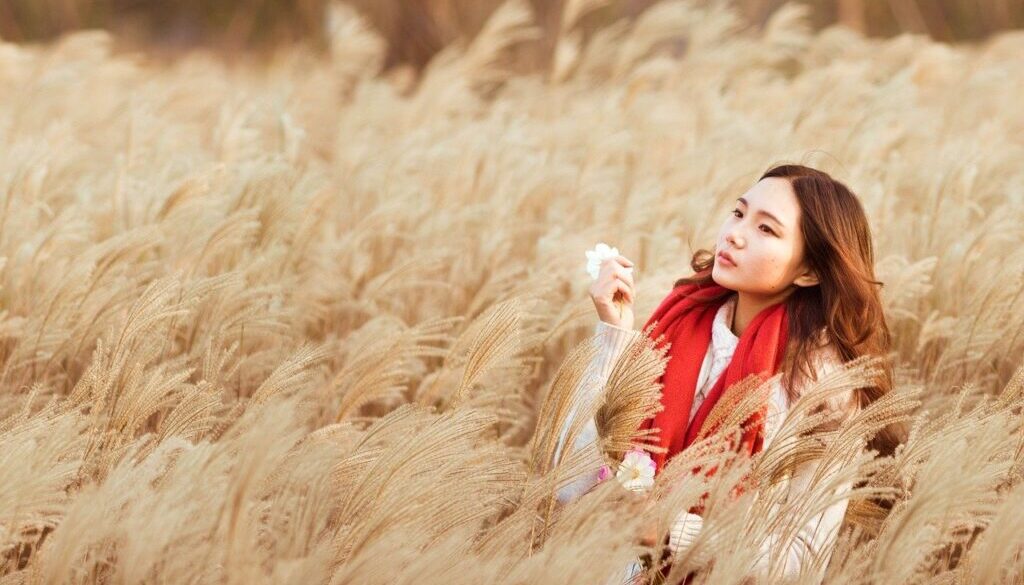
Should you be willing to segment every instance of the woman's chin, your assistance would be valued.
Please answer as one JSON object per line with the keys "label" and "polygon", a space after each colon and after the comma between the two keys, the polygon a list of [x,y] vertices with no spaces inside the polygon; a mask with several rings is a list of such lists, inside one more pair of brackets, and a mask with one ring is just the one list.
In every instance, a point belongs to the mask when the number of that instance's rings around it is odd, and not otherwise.
{"label": "woman's chin", "polygon": [[736,284],[738,284],[734,276],[729,273],[731,268],[722,269],[717,263],[713,267],[711,276],[713,281],[720,286],[731,289],[736,290]]}

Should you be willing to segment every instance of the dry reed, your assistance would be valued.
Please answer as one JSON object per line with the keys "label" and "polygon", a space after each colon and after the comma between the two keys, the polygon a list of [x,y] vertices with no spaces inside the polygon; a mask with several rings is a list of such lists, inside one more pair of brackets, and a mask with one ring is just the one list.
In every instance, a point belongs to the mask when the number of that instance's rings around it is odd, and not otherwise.
{"label": "dry reed", "polygon": [[[603,582],[644,550],[634,538],[652,520],[665,530],[674,514],[710,489],[705,530],[672,570],[671,581],[700,568],[698,583],[741,583],[760,542],[786,535],[827,505],[842,481],[855,482],[849,514],[826,572],[829,583],[1021,583],[1022,551],[1024,288],[1024,116],[1018,115],[1024,36],[1009,32],[978,45],[950,47],[915,35],[871,40],[839,27],[813,33],[800,6],[789,5],[762,30],[741,29],[726,3],[661,2],[636,21],[580,35],[574,25],[600,2],[571,2],[555,63],[524,74],[503,66],[511,51],[535,41],[533,16],[524,2],[512,1],[470,46],[452,45],[434,59],[416,87],[380,74],[385,43],[353,12],[335,8],[331,54],[284,48],[267,64],[235,63],[198,50],[170,63],[114,52],[106,34],[86,31],[43,46],[0,45],[0,198],[0,382],[0,583],[552,583]],[[613,241],[638,264],[638,317],[645,318],[685,269],[691,248],[708,243],[737,194],[772,161],[796,158],[831,171],[858,192],[872,220],[888,317],[895,336],[896,385],[887,399],[818,435],[806,434],[826,419],[790,417],[775,444],[751,460],[727,459],[717,447],[737,421],[672,461],[648,501],[607,482],[568,506],[555,505],[553,493],[600,461],[580,455],[550,466],[555,434],[574,404],[570,391],[584,382],[594,316],[587,297],[582,253],[600,239]],[[639,343],[628,351],[594,405],[609,460],[638,439],[629,430],[656,405],[661,356]],[[910,422],[911,438],[889,459],[859,451],[864,437],[896,419]],[[797,502],[783,500],[774,483],[786,467],[813,464],[822,478]],[[796,413],[864,378],[873,363],[861,361],[820,381]],[[760,489],[731,501],[725,488],[749,473]],[[682,479],[690,465],[720,463],[715,477]]]}

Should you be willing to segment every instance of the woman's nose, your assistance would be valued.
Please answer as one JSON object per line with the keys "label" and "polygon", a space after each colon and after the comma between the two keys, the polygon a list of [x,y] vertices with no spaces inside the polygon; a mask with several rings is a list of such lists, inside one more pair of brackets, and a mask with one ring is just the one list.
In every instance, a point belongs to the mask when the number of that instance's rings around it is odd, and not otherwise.
{"label": "woman's nose", "polygon": [[726,239],[730,243],[735,247],[741,248],[744,242],[743,238],[739,235],[733,230],[728,233]]}

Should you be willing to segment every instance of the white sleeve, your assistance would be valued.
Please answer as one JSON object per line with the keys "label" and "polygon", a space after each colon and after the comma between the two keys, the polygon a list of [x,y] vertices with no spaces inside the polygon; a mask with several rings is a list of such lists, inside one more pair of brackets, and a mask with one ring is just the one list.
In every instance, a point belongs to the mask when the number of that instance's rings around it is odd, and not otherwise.
{"label": "white sleeve", "polygon": [[[803,569],[804,565],[823,555],[822,562],[815,570],[820,581],[832,550],[848,505],[848,500],[843,498],[836,501],[820,513],[814,516],[801,527],[795,537],[782,550],[785,555],[783,574],[785,578],[797,577]],[[673,521],[669,535],[669,546],[675,556],[681,555],[697,538],[703,526],[703,517],[684,510]],[[798,466],[790,480],[788,501],[801,497],[814,474],[815,462],[811,461]],[[752,571],[763,579],[767,577],[772,554],[779,546],[780,535],[772,534],[763,542]],[[852,485],[848,482],[837,487],[834,493],[838,496],[849,491]]]}
{"label": "white sleeve", "polygon": [[[847,495],[852,488],[852,482],[845,482],[836,486],[832,491],[833,503],[819,513],[811,517],[799,529],[794,538],[781,549],[785,555],[782,575],[786,578],[795,577],[806,570],[805,565],[821,561],[812,571],[818,583],[822,579],[849,502]],[[797,464],[788,482],[787,501],[796,503],[814,488],[810,484],[821,463],[818,459]],[[780,536],[774,533],[762,544],[759,556],[753,569],[756,574],[766,577],[773,551],[778,549]],[[815,354],[814,367],[819,379],[841,366],[842,361],[834,351]],[[782,414],[789,408],[783,387],[777,384],[773,398],[773,405],[781,423]],[[837,395],[828,400],[829,408],[844,410],[852,408],[853,392],[845,400]],[[771,425],[764,445],[767,449],[778,428],[778,423]]]}
{"label": "white sleeve", "polygon": [[[820,557],[822,563],[814,569],[819,581],[827,564],[848,505],[848,499],[841,496],[853,488],[849,481],[837,486],[833,492],[836,497],[834,503],[808,520],[786,546],[781,548],[785,557],[783,568],[783,577],[790,578],[798,576],[805,566]],[[670,548],[676,556],[693,544],[703,527],[703,518],[684,510],[675,519],[670,530]],[[808,491],[819,462],[812,460],[796,466],[788,481],[787,502],[798,501]],[[773,392],[766,424],[765,449],[769,445],[785,412],[785,395],[781,386],[777,386]],[[772,553],[779,549],[781,534],[771,534],[762,544],[752,572],[762,579],[767,578]],[[834,367],[834,363],[819,364],[819,377]]]}
{"label": "white sleeve", "polygon": [[[817,582],[821,580],[848,505],[848,499],[842,497],[801,526],[795,537],[782,549],[785,555],[782,575],[786,578],[797,577],[804,569],[804,565],[820,560],[821,562],[814,570],[817,575]],[[799,498],[813,475],[815,466],[814,462],[809,462],[797,467],[791,480],[789,492],[790,502],[794,498]],[[763,576],[767,575],[772,552],[778,546],[780,537],[776,535],[772,535],[762,544],[760,554],[754,566],[754,572]],[[849,491],[852,486],[849,482],[837,487],[834,493],[838,496]]]}
{"label": "white sleeve", "polygon": [[[617,360],[628,344],[643,332],[611,325],[599,320],[595,332],[598,338],[599,351],[588,365],[587,370],[574,392],[588,392],[587,401],[595,399],[598,391],[606,382]],[[589,490],[598,483],[599,468],[558,490],[557,498],[562,504],[573,500]],[[575,452],[581,449],[598,449],[596,424],[592,418],[586,422],[568,452]],[[562,450],[571,424],[576,414],[576,409],[571,409],[561,430],[554,454],[554,463],[558,462],[562,456]]]}

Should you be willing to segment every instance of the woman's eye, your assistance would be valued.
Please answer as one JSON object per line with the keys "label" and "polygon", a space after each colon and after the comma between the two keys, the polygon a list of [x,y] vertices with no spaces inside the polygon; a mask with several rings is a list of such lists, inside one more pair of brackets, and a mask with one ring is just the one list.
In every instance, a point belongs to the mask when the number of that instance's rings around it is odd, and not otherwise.
{"label": "woman's eye", "polygon": [[774,231],[769,227],[765,224],[762,224],[758,227],[763,227],[767,228],[767,232],[765,233],[769,233],[773,235],[774,235]]}
{"label": "woman's eye", "polygon": [[735,217],[740,217],[740,216],[736,214],[741,213],[738,209],[734,209],[732,212]]}

